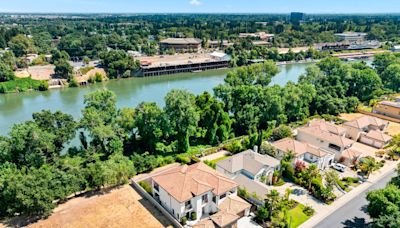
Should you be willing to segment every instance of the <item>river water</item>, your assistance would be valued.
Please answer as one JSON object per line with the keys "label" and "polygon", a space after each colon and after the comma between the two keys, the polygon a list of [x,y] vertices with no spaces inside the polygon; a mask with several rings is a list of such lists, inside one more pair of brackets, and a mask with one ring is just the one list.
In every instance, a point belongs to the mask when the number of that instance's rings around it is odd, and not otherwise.
{"label": "river water", "polygon": [[[83,107],[83,98],[85,94],[102,88],[106,88],[115,92],[117,96],[117,107],[135,107],[141,102],[157,102],[160,106],[164,106],[164,96],[172,89],[185,89],[197,94],[207,91],[212,92],[212,89],[219,84],[222,84],[228,70],[217,70],[198,73],[183,74],[143,78],[135,78],[116,80],[96,84],[85,87],[54,89],[43,92],[29,92],[17,94],[0,94],[0,135],[6,135],[14,124],[32,119],[32,113],[43,110],[60,111],[70,114],[77,118],[80,117],[80,112]],[[285,85],[288,81],[292,81],[296,82],[299,76],[304,73],[306,68],[310,63],[294,64],[279,66],[281,71],[272,81],[273,84]]]}

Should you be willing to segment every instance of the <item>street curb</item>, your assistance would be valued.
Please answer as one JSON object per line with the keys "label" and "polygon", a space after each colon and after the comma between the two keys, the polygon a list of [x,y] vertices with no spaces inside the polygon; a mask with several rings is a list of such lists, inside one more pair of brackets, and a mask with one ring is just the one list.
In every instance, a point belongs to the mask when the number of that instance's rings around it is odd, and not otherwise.
{"label": "street curb", "polygon": [[327,205],[327,209],[322,212],[312,217],[308,220],[299,226],[298,228],[305,228],[314,227],[324,219],[339,209],[354,198],[367,189],[372,186],[380,179],[385,176],[390,174],[396,168],[399,163],[400,162],[396,162],[388,166],[386,167],[388,168],[383,167],[384,170],[379,170],[382,172],[377,173],[373,176],[366,182],[365,182],[340,198],[330,205]]}

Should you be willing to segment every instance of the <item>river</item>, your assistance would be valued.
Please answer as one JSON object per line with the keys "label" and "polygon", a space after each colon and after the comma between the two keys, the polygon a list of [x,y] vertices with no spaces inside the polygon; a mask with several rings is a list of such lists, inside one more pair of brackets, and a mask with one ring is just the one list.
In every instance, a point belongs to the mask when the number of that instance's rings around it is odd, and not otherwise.
{"label": "river", "polygon": [[[197,94],[207,91],[212,92],[212,89],[219,84],[222,84],[228,70],[217,70],[204,72],[144,78],[131,78],[127,79],[113,80],[84,87],[55,89],[43,92],[32,92],[8,94],[0,94],[0,135],[6,135],[14,124],[32,119],[32,113],[43,110],[60,111],[71,114],[76,118],[80,117],[80,112],[83,107],[83,98],[85,94],[101,88],[106,88],[115,92],[117,96],[117,107],[136,107],[139,103],[144,101],[151,102],[157,102],[160,106],[164,106],[164,96],[172,89],[185,89]],[[299,76],[304,73],[306,68],[310,63],[302,64],[279,65],[281,72],[271,80],[273,84],[285,85],[288,81],[292,81],[296,82]]]}

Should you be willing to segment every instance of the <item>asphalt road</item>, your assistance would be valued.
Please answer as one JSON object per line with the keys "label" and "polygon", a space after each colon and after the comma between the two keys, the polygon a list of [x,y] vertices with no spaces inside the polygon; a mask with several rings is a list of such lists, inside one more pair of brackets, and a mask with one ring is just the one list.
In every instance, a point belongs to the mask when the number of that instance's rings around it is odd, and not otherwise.
{"label": "asphalt road", "polygon": [[384,188],[391,178],[396,175],[395,170],[384,177],[375,184],[366,190],[350,201],[345,205],[338,209],[333,213],[314,227],[319,228],[354,228],[359,228],[366,227],[371,220],[367,213],[366,214],[366,209],[368,202],[366,199],[366,194],[370,191],[375,189]]}

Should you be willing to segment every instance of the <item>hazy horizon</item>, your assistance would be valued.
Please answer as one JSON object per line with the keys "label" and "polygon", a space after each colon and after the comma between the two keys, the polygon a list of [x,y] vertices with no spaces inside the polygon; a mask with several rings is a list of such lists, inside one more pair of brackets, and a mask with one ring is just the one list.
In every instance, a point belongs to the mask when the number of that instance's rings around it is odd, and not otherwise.
{"label": "hazy horizon", "polygon": [[22,0],[0,0],[0,13],[37,13],[41,14],[50,13],[72,13],[80,14],[84,13],[101,14],[129,14],[182,13],[213,13],[236,14],[285,14],[295,11],[304,12],[310,14],[393,14],[400,13],[400,3],[396,0],[383,0],[379,1],[373,0],[337,0],[333,2],[326,0],[283,0],[279,1],[271,0],[190,0],[147,0],[145,1],[135,0],[38,0],[34,1]]}

